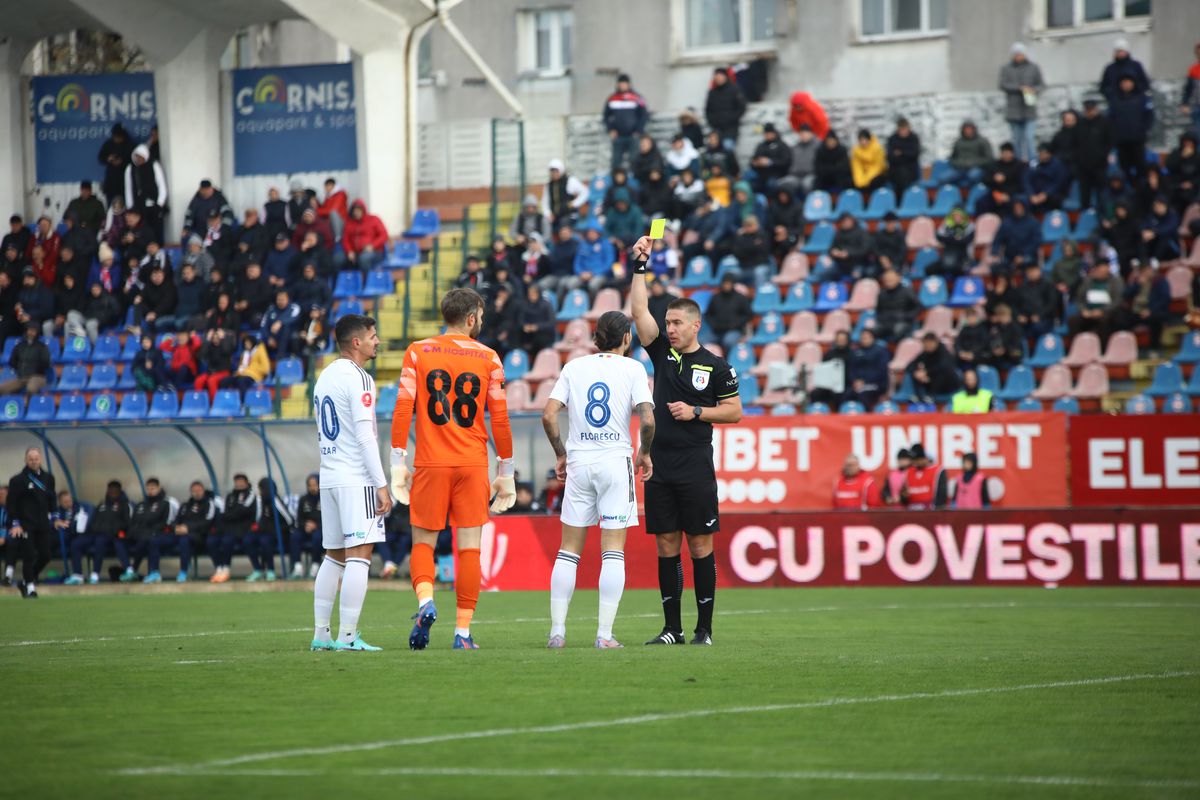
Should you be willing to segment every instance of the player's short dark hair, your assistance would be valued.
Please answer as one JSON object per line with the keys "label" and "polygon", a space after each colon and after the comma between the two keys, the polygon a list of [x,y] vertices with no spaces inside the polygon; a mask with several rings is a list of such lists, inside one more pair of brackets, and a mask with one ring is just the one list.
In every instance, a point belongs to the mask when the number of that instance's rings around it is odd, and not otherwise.
{"label": "player's short dark hair", "polygon": [[377,326],[376,320],[372,317],[360,314],[347,314],[339,319],[334,328],[334,336],[338,349],[342,350],[350,346],[354,338]]}
{"label": "player's short dark hair", "polygon": [[670,303],[667,308],[668,311],[673,310],[681,310],[698,320],[703,316],[699,304],[689,298],[678,298]]}
{"label": "player's short dark hair", "polygon": [[447,325],[459,325],[471,314],[481,310],[485,304],[481,295],[473,289],[464,287],[450,290],[442,299],[440,307],[443,320]]}
{"label": "player's short dark hair", "polygon": [[598,321],[593,336],[595,346],[602,351],[614,350],[622,345],[625,335],[630,332],[631,326],[630,318],[620,311],[606,311]]}

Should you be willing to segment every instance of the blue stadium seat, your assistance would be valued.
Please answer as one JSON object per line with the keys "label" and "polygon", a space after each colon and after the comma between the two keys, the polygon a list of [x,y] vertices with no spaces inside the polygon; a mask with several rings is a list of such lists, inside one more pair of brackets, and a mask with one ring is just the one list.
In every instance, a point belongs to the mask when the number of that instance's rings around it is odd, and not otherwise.
{"label": "blue stadium seat", "polygon": [[395,286],[390,272],[386,270],[372,270],[367,275],[366,281],[363,287],[362,294],[365,297],[376,297],[390,295],[395,292]]}
{"label": "blue stadium seat", "polygon": [[86,386],[87,391],[108,391],[116,388],[118,380],[118,375],[116,365],[111,363],[94,364],[90,377]]}
{"label": "blue stadium seat", "polygon": [[750,371],[756,364],[756,359],[753,347],[744,342],[734,347],[730,352],[724,355],[729,365],[737,371],[739,375],[748,375]]}
{"label": "blue stadium seat", "polygon": [[900,383],[896,390],[892,393],[893,398],[897,403],[901,403],[911,401],[915,396],[915,385],[911,373],[907,370],[902,374]]}
{"label": "blue stadium seat", "polygon": [[896,211],[896,199],[894,191],[889,187],[884,187],[877,190],[872,194],[867,208],[859,215],[859,219],[866,221],[879,221],[889,212]]}
{"label": "blue stadium seat", "polygon": [[910,277],[917,279],[924,279],[927,274],[927,269],[940,261],[940,253],[937,248],[931,247],[925,247],[917,251],[910,269]]}
{"label": "blue stadium seat", "polygon": [[118,420],[140,420],[146,418],[148,411],[147,398],[145,392],[136,391],[122,394],[120,405],[117,415]]}
{"label": "blue stadium seat", "polygon": [[969,191],[966,202],[966,211],[973,217],[977,215],[977,205],[979,201],[988,194],[988,190],[985,184],[979,183],[973,186]]}
{"label": "blue stadium seat", "polygon": [[0,396],[0,423],[12,423],[21,421],[25,413],[25,397],[18,395],[8,395],[4,396]]}
{"label": "blue stadium seat", "polygon": [[697,256],[688,261],[682,278],[679,284],[680,288],[702,288],[716,285],[712,264],[709,258],[705,256]]}
{"label": "blue stadium seat", "polygon": [[897,216],[902,219],[912,219],[919,216],[928,216],[930,212],[926,190],[917,184],[907,188],[902,196],[900,205],[897,211]]}
{"label": "blue stadium seat", "polygon": [[816,224],[806,242],[799,250],[805,254],[818,255],[826,253],[832,245],[835,231],[833,225],[824,221]]}
{"label": "blue stadium seat", "polygon": [[398,384],[394,381],[390,381],[378,387],[378,398],[376,404],[376,414],[377,418],[387,418],[391,416],[394,411],[398,395]]}
{"label": "blue stadium seat", "polygon": [[811,402],[805,410],[805,413],[813,415],[827,415],[831,413],[830,407],[826,403],[820,402]]}
{"label": "blue stadium seat", "polygon": [[132,335],[127,335],[118,360],[129,362],[135,358],[140,347],[139,337]]}
{"label": "blue stadium seat", "polygon": [[304,365],[300,358],[292,356],[284,358],[278,360],[275,367],[275,385],[280,386],[291,386],[304,382]]}
{"label": "blue stadium seat", "polygon": [[752,417],[755,416],[766,416],[766,409],[761,406],[755,405],[743,404],[743,412],[744,416]]}
{"label": "blue stadium seat", "polygon": [[1010,370],[1004,386],[997,395],[1000,399],[1012,401],[1019,401],[1030,395],[1036,388],[1033,370],[1021,363]]}
{"label": "blue stadium seat", "polygon": [[922,283],[917,297],[924,308],[929,308],[947,304],[949,292],[945,279],[938,276],[926,278]]}
{"label": "blue stadium seat", "polygon": [[808,310],[812,307],[814,301],[812,285],[808,282],[798,281],[790,287],[779,310],[786,314],[790,314]]}
{"label": "blue stadium seat", "polygon": [[1081,213],[1077,221],[1071,236],[1075,241],[1084,241],[1091,237],[1099,225],[1099,219],[1095,210],[1089,208]]}
{"label": "blue stadium seat", "polygon": [[984,364],[976,367],[979,388],[992,392],[994,396],[999,391],[1001,384],[999,373],[995,368],[989,365]]}
{"label": "blue stadium seat", "polygon": [[1034,351],[1026,363],[1030,366],[1037,368],[1044,368],[1060,362],[1065,356],[1064,346],[1061,338],[1052,332],[1038,338]]}
{"label": "blue stadium seat", "polygon": [[780,311],[782,306],[780,298],[780,292],[779,287],[770,283],[758,287],[752,304],[752,311],[756,314],[762,314]]}
{"label": "blue stadium seat", "polygon": [[992,401],[992,411],[1003,411],[1008,410],[1008,404],[1005,402],[993,396]]}
{"label": "blue stadium seat", "polygon": [[418,209],[414,214],[411,226],[402,234],[407,238],[418,239],[438,234],[440,227],[440,215],[435,209]]}
{"label": "blue stadium seat", "polygon": [[1068,193],[1063,202],[1063,210],[1072,213],[1077,212],[1081,210],[1081,205],[1080,190],[1078,181],[1072,181],[1069,188]]}
{"label": "blue stadium seat", "polygon": [[105,334],[98,337],[97,341],[92,350],[91,358],[93,362],[115,361],[120,358],[121,350],[121,343],[119,338],[114,334]]}
{"label": "blue stadium seat", "polygon": [[742,373],[739,369],[739,397],[744,405],[756,403],[760,397],[760,390],[758,379],[748,373]]}
{"label": "blue stadium seat", "polygon": [[856,217],[860,217],[864,210],[863,198],[860,191],[852,188],[842,191],[839,196],[833,215],[835,219],[839,218],[844,214],[848,213]]}
{"label": "blue stadium seat", "polygon": [[1191,414],[1193,408],[1192,403],[1188,395],[1183,392],[1176,392],[1167,396],[1164,402],[1162,411],[1166,414]]}
{"label": "blue stadium seat", "polygon": [[[158,391],[153,394],[147,415],[147,419],[174,419],[179,413],[179,403],[177,394],[173,392]],[[207,401],[207,395],[199,392],[204,395]],[[201,413],[195,416],[203,416]]]}
{"label": "blue stadium seat", "polygon": [[60,401],[54,419],[57,421],[78,421],[83,419],[87,410],[85,399],[82,394],[64,395]]}
{"label": "blue stadium seat", "polygon": [[842,308],[849,299],[849,290],[847,284],[840,282],[829,282],[821,284],[816,294],[813,306],[813,311],[820,313]]}
{"label": "blue stadium seat", "polygon": [[806,195],[803,214],[806,220],[811,223],[822,222],[831,219],[833,212],[832,199],[828,193],[822,190],[815,190]]}
{"label": "blue stadium seat", "polygon": [[1125,409],[1125,414],[1136,415],[1145,415],[1154,414],[1156,410],[1154,402],[1150,398],[1143,394],[1137,394],[1127,398]]}
{"label": "blue stadium seat", "polygon": [[16,372],[11,367],[3,366],[0,369],[0,384],[16,378]]}
{"label": "blue stadium seat", "polygon": [[243,416],[241,398],[237,389],[219,389],[214,397],[208,415],[210,417],[218,417],[222,418]]}
{"label": "blue stadium seat", "polygon": [[954,307],[970,307],[983,302],[986,296],[984,284],[982,278],[973,276],[964,276],[956,279],[947,305]]}
{"label": "blue stadium seat", "polygon": [[938,189],[933,202],[930,206],[928,215],[935,218],[941,218],[947,216],[956,207],[962,204],[962,192],[956,185],[943,185]]}
{"label": "blue stadium seat", "polygon": [[347,299],[339,302],[332,317],[332,322],[335,324],[342,317],[351,314],[362,314],[364,309],[362,303],[355,299]]}
{"label": "blue stadium seat", "polygon": [[1185,390],[1181,368],[1173,362],[1168,362],[1159,365],[1155,370],[1150,387],[1145,390],[1145,394],[1151,397],[1164,397]]}
{"label": "blue stadium seat", "polygon": [[565,297],[556,318],[559,321],[565,322],[580,318],[589,310],[590,305],[587,291],[583,289],[572,289]]}
{"label": "blue stadium seat", "polygon": [[1058,412],[1070,415],[1076,415],[1080,413],[1080,404],[1076,398],[1069,396],[1064,396],[1055,400],[1052,406],[1052,411]]}
{"label": "blue stadium seat", "polygon": [[30,396],[23,420],[27,422],[48,421],[54,418],[56,411],[54,395],[46,392]]}
{"label": "blue stadium seat", "polygon": [[509,352],[504,359],[503,366],[505,379],[509,381],[523,379],[528,372],[530,367],[529,358],[527,354],[524,350],[518,348]]}
{"label": "blue stadium seat", "polygon": [[61,343],[58,337],[51,337],[43,336],[39,338],[45,343],[50,351],[51,357],[53,363],[62,363],[62,350]]}
{"label": "blue stadium seat", "polygon": [[[252,388],[245,393],[245,412],[248,417],[260,417],[272,414],[274,410],[274,405],[272,395],[269,389],[263,388]],[[394,409],[394,397],[392,406]]]}
{"label": "blue stadium seat", "polygon": [[878,414],[891,415],[898,414],[900,410],[898,405],[891,400],[883,400],[876,404],[876,405],[872,412]]}
{"label": "blue stadium seat", "polygon": [[136,383],[133,369],[131,364],[125,364],[121,369],[119,378],[115,388],[120,391],[126,391],[136,389]]}
{"label": "blue stadium seat", "polygon": [[91,347],[90,340],[85,336],[76,336],[67,338],[62,354],[62,361],[65,363],[80,363],[87,362],[91,357]]}
{"label": "blue stadium seat", "polygon": [[1200,398],[1200,365],[1199,367],[1194,368],[1187,386],[1185,390],[1188,396]]}
{"label": "blue stadium seat", "polygon": [[920,185],[928,189],[935,188],[954,179],[956,172],[950,165],[948,160],[935,160],[931,166],[930,177],[920,181]]}
{"label": "blue stadium seat", "polygon": [[333,294],[334,299],[347,299],[363,295],[363,282],[362,273],[357,270],[343,270],[338,273],[335,283]]}
{"label": "blue stadium seat", "polygon": [[634,358],[638,360],[646,370],[648,376],[652,378],[654,375],[654,367],[653,362],[644,348],[639,346],[636,349],[634,353]]}
{"label": "blue stadium seat", "polygon": [[938,409],[935,403],[917,402],[907,404],[906,409],[906,413],[923,414],[936,413]]}
{"label": "blue stadium seat", "polygon": [[1043,411],[1043,407],[1040,401],[1032,397],[1025,397],[1017,403],[1015,410],[1023,412],[1038,412]]}
{"label": "blue stadium seat", "polygon": [[742,276],[742,271],[741,266],[737,258],[732,255],[726,255],[718,264],[715,282],[718,286],[726,275],[731,275],[736,282],[741,282]]}
{"label": "blue stadium seat", "polygon": [[851,341],[858,341],[863,331],[868,328],[875,330],[875,323],[876,313],[874,309],[867,309],[859,314],[851,331]]}
{"label": "blue stadium seat", "polygon": [[383,263],[384,267],[389,269],[408,268],[420,263],[421,255],[419,244],[415,241],[402,239],[392,244],[388,251],[387,257]]}
{"label": "blue stadium seat", "polygon": [[709,290],[700,290],[694,292],[690,295],[690,299],[697,303],[700,309],[702,314],[706,312],[710,301],[713,295],[713,292]]}
{"label": "blue stadium seat", "polygon": [[754,345],[763,345],[777,341],[783,335],[785,328],[782,318],[778,313],[771,312],[762,316],[761,320],[749,342]]}
{"label": "blue stadium seat", "polygon": [[846,400],[838,408],[838,414],[857,415],[865,413],[865,408],[862,403],[854,400]]}
{"label": "blue stadium seat", "polygon": [[782,403],[771,407],[769,414],[771,416],[791,416],[798,413],[797,409],[793,404],[787,403]]}
{"label": "blue stadium seat", "polygon": [[86,366],[81,364],[70,364],[63,367],[55,388],[56,391],[65,392],[72,392],[81,391],[86,387],[88,380],[88,371]]}
{"label": "blue stadium seat", "polygon": [[1070,237],[1071,233],[1070,223],[1066,213],[1060,210],[1055,210],[1046,214],[1042,225],[1042,237],[1044,242],[1051,243]]}
{"label": "blue stadium seat", "polygon": [[210,408],[209,393],[201,391],[189,391],[184,393],[177,415],[180,419],[201,418],[209,416]]}
{"label": "blue stadium seat", "polygon": [[103,421],[115,419],[118,411],[118,402],[115,394],[104,392],[93,396],[91,403],[86,414],[86,420],[91,421]]}
{"label": "blue stadium seat", "polygon": [[16,336],[5,338],[3,352],[0,356],[0,361],[6,365],[10,363],[11,357],[16,345],[20,342],[22,337]]}
{"label": "blue stadium seat", "polygon": [[1173,359],[1174,362],[1181,364],[1195,364],[1200,363],[1200,330],[1195,330],[1190,332],[1183,337],[1179,353]]}

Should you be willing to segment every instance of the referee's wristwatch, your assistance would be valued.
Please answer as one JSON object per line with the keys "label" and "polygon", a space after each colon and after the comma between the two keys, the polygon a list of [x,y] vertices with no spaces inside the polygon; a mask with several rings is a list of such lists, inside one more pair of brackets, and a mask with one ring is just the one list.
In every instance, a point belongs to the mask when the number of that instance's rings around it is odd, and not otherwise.
{"label": "referee's wristwatch", "polygon": [[702,416],[703,407],[698,405],[693,407],[694,420],[701,420]]}

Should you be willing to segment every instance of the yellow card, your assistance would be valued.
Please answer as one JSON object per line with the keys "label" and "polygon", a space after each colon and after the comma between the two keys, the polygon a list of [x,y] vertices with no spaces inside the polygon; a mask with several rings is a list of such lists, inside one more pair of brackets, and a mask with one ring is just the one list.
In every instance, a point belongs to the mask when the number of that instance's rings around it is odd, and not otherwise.
{"label": "yellow card", "polygon": [[652,221],[650,229],[649,238],[656,240],[664,238],[666,218],[659,218]]}

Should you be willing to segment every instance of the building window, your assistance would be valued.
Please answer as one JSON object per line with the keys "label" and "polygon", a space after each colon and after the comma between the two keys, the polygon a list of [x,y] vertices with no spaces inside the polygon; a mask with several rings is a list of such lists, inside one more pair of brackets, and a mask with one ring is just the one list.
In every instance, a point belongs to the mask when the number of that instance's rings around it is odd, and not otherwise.
{"label": "building window", "polygon": [[417,62],[417,76],[418,80],[427,81],[433,79],[433,71],[432,50],[431,45],[432,37],[428,31],[422,37],[418,43]]}
{"label": "building window", "polygon": [[684,27],[686,32],[685,45],[688,51],[751,50],[755,45],[774,40],[780,29],[778,17],[778,0],[684,0]]}
{"label": "building window", "polygon": [[573,12],[568,9],[547,9],[535,11],[522,12],[520,17],[521,61],[521,71],[549,77],[564,75],[572,67],[572,48]]}
{"label": "building window", "polygon": [[927,35],[938,35],[947,31],[948,0],[861,0],[861,35],[863,39],[900,38]]}
{"label": "building window", "polygon": [[1046,0],[1045,27],[1049,29],[1071,28],[1089,25],[1107,25],[1128,20],[1148,19],[1151,14],[1151,0]]}

